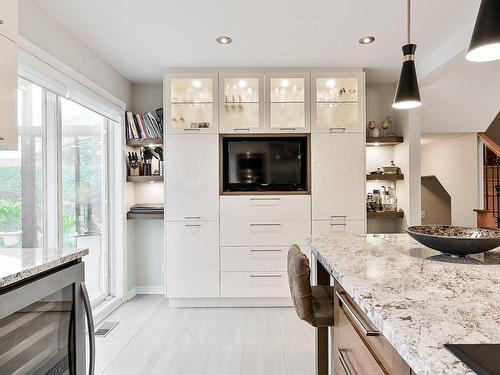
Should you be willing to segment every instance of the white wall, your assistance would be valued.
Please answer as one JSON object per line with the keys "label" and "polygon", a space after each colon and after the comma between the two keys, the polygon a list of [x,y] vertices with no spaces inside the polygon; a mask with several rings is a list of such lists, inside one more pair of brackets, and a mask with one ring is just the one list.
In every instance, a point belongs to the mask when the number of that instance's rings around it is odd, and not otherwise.
{"label": "white wall", "polygon": [[155,109],[163,107],[163,84],[133,84],[132,89],[132,111],[139,112],[150,111],[154,113]]}
{"label": "white wall", "polygon": [[[395,84],[368,84],[366,87],[366,119],[367,123],[373,120],[380,126],[381,122],[389,116],[393,116],[394,112],[392,107],[395,91]],[[396,123],[395,126],[394,132],[399,135],[399,130]]]}
{"label": "white wall", "polygon": [[132,101],[132,85],[126,78],[99,56],[79,39],[62,26],[53,18],[49,15],[32,0],[18,0],[19,8],[19,34],[34,44],[98,85],[118,98],[130,105]]}
{"label": "white wall", "polygon": [[422,147],[421,152],[421,176],[436,176],[443,186],[451,196],[452,225],[476,226],[476,215],[472,210],[479,207],[478,166],[477,135],[473,133],[443,141],[436,142]]}

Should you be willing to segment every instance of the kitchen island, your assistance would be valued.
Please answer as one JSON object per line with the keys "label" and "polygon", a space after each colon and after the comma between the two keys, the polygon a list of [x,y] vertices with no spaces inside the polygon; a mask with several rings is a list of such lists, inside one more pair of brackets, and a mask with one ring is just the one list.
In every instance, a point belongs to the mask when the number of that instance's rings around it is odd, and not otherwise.
{"label": "kitchen island", "polygon": [[89,253],[87,249],[0,249],[0,374],[86,374],[85,315],[89,329],[90,357],[89,366],[93,367],[95,359],[95,349],[93,333],[93,324],[89,298],[84,281],[84,264],[81,258]]}
{"label": "kitchen island", "polygon": [[[406,234],[374,235],[363,236],[341,234],[337,235],[311,237],[308,243],[317,262],[318,280],[325,280],[323,273],[327,273],[335,279],[336,285],[346,293],[355,307],[390,345],[416,375],[462,375],[475,374],[442,345],[449,343],[457,344],[466,343],[476,344],[491,343],[500,344],[500,253],[498,249],[468,258],[453,258],[422,246]],[[367,334],[363,339],[369,346],[370,342]],[[386,368],[380,373],[394,373]]]}

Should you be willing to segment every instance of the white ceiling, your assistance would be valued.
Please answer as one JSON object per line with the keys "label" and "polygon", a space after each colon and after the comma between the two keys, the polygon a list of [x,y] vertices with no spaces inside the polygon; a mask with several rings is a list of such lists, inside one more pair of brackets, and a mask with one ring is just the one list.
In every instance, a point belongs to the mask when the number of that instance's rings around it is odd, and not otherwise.
{"label": "white ceiling", "polygon": [[[401,47],[405,42],[405,0],[318,0],[314,1],[294,0],[175,0],[35,0],[38,4],[131,81],[135,83],[161,82],[163,70],[168,67],[271,67],[275,66],[340,67],[366,67],[369,82],[393,82],[397,80],[401,63]],[[474,22],[480,0],[413,0],[412,5],[413,11],[412,42],[417,44],[417,65],[456,34],[470,27]],[[214,39],[220,35],[230,35],[234,41],[231,46],[218,45]],[[375,44],[364,46],[358,45],[358,38],[370,34],[377,38]]]}

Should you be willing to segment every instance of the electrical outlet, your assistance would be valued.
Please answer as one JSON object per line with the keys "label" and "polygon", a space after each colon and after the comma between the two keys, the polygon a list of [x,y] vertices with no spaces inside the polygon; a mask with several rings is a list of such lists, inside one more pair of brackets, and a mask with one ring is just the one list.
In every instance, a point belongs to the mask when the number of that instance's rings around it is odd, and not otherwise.
{"label": "electrical outlet", "polygon": [[421,212],[421,219],[427,218],[426,217],[426,212],[427,211],[423,210]]}

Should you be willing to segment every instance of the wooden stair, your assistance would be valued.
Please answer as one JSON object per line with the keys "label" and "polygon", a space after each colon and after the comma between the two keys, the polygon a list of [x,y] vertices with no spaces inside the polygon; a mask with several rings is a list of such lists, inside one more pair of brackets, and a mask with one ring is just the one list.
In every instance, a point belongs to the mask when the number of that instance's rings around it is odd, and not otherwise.
{"label": "wooden stair", "polygon": [[500,189],[497,188],[500,184],[500,147],[490,138],[484,133],[478,133],[478,136],[483,145],[483,189],[484,207],[481,209],[477,209],[473,210],[477,213],[477,226],[481,228],[494,229],[500,229]]}

